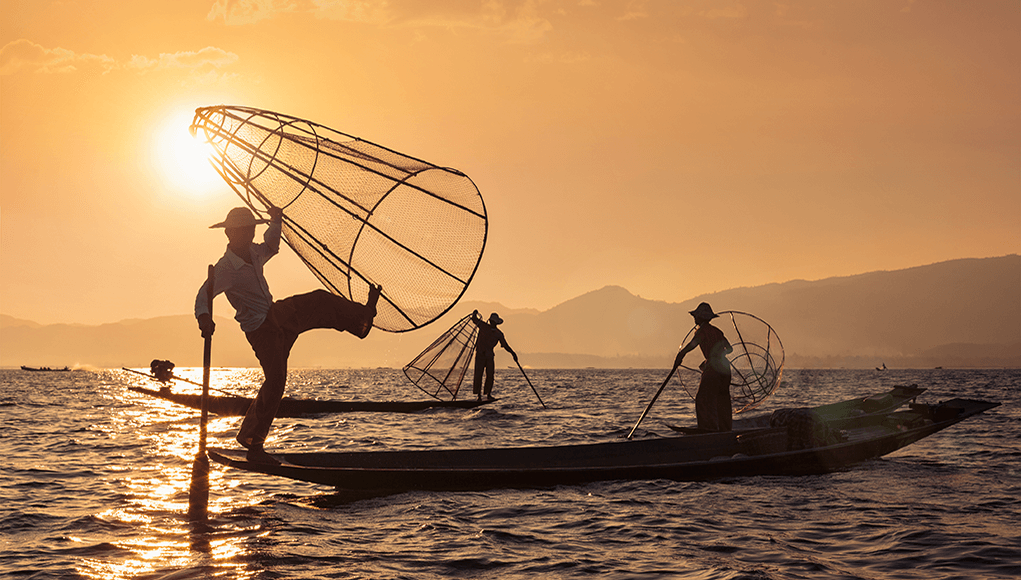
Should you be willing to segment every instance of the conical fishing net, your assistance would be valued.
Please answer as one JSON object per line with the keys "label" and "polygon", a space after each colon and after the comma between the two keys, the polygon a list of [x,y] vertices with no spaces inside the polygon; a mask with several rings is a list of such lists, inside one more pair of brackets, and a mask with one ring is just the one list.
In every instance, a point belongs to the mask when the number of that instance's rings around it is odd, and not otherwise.
{"label": "conical fishing net", "polygon": [[[719,317],[711,323],[722,331],[735,350],[728,357],[731,364],[731,399],[734,413],[740,413],[754,408],[775,392],[781,381],[784,362],[784,351],[780,339],[769,324],[753,315],[736,311],[718,312]],[[686,365],[679,367],[674,377],[693,399],[698,391],[701,374],[696,365]],[[683,340],[682,345],[689,342],[697,328],[692,328]],[[691,354],[702,352],[696,348]]]}
{"label": "conical fishing net", "polygon": [[411,382],[428,394],[439,399],[446,393],[454,400],[472,363],[478,331],[477,325],[472,322],[470,315],[463,318],[439,337],[403,369],[405,374]]}
{"label": "conical fishing net", "polygon": [[308,121],[264,110],[234,106],[197,108],[191,131],[200,129],[216,151],[212,162],[226,182],[258,214],[273,206],[283,209],[283,238],[329,291],[364,304],[371,283],[383,286],[374,325],[382,330],[401,332],[427,325],[451,308],[465,291],[478,266],[486,242],[488,223],[483,198],[472,181],[461,172],[432,164]]}

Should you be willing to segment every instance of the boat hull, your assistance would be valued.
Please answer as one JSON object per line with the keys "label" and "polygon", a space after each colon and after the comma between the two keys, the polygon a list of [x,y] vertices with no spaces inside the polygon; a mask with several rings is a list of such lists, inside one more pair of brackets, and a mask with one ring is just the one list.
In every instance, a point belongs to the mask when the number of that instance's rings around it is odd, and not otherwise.
{"label": "boat hull", "polygon": [[787,428],[771,428],[698,435],[638,440],[625,439],[585,445],[419,451],[273,454],[282,463],[275,465],[246,462],[243,450],[209,449],[210,459],[231,467],[345,489],[383,491],[424,490],[475,490],[493,488],[527,488],[582,484],[595,481],[665,479],[688,481],[762,475],[805,475],[839,470],[892,452],[999,404],[955,398],[939,407],[915,406],[910,410],[866,417],[846,428],[847,441],[795,450]]}

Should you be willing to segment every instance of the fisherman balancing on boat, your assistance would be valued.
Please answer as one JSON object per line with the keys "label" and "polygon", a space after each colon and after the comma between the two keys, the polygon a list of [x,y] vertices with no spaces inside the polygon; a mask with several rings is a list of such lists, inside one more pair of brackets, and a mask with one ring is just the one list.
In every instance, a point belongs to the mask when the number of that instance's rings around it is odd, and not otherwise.
{"label": "fisherman balancing on boat", "polygon": [[[471,321],[478,327],[478,335],[476,341],[476,353],[473,386],[473,392],[481,402],[483,394],[489,401],[494,400],[491,393],[494,384],[495,362],[495,348],[498,344],[511,354],[516,363],[519,357],[508,344],[502,331],[496,327],[504,322],[496,312],[492,313],[487,321],[482,320],[477,310],[472,313]],[[485,375],[484,390],[483,389],[483,375]]]}
{"label": "fisherman balancing on boat", "polygon": [[731,375],[730,361],[725,357],[733,352],[733,348],[722,331],[712,325],[711,320],[717,317],[708,303],[701,302],[695,310],[688,312],[693,316],[697,329],[689,342],[680,349],[674,361],[674,370],[680,367],[686,354],[699,346],[706,360],[699,366],[702,372],[699,386],[695,399],[695,403],[698,428],[711,431],[728,431],[732,429],[732,411],[730,391]]}
{"label": "fisherman balancing on boat", "polygon": [[[282,209],[269,208],[270,221],[261,243],[253,243],[257,224],[267,223],[257,219],[246,206],[231,209],[225,221],[209,227],[224,228],[228,241],[225,253],[215,265],[213,297],[224,292],[236,312],[235,319],[239,322],[264,372],[264,382],[256,398],[250,406],[237,435],[238,442],[248,449],[247,457],[250,462],[277,463],[263,448],[285,388],[289,352],[298,336],[311,329],[328,328],[347,332],[364,339],[372,328],[381,287],[371,284],[367,303],[362,305],[321,289],[274,302],[262,268],[279,251],[282,223]],[[203,337],[211,336],[215,328],[208,306],[211,301],[204,283],[196,296],[195,313]]]}

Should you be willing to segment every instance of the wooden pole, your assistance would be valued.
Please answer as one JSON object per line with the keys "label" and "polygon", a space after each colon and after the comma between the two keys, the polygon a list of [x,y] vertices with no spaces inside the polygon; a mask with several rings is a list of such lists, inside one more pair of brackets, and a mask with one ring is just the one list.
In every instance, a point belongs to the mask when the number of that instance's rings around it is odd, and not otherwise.
{"label": "wooden pole", "polygon": [[534,386],[531,382],[520,363],[516,359],[515,361],[525,378],[531,388],[544,408],[547,408],[538,393]]}
{"label": "wooden pole", "polygon": [[627,436],[627,439],[631,439],[640,424],[644,419],[661,393],[672,377],[678,367],[674,365],[667,377],[657,391],[645,410],[640,417],[630,432]]}
{"label": "wooden pole", "polygon": [[[203,367],[203,384],[200,426],[199,448],[193,464],[191,485],[189,492],[189,502],[188,519],[193,522],[206,522],[208,515],[209,477],[209,461],[206,451],[209,387],[210,377],[212,331],[204,339]],[[215,278],[214,265],[209,265],[206,286],[209,313],[211,318]]]}

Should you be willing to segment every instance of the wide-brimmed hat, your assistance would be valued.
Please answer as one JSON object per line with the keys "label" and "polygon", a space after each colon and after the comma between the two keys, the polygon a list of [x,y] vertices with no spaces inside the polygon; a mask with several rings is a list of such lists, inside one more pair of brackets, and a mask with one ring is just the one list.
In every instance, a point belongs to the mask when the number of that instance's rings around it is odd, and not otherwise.
{"label": "wide-brimmed hat", "polygon": [[246,207],[236,207],[229,211],[224,221],[210,226],[210,228],[233,228],[253,226],[259,224],[268,223],[268,220],[262,219],[257,220],[251,210]]}
{"label": "wide-brimmed hat", "polygon": [[504,323],[503,319],[496,313],[492,312],[489,318],[489,323],[495,326]]}
{"label": "wide-brimmed hat", "polygon": [[697,319],[710,320],[719,316],[714,313],[711,307],[708,303],[702,301],[695,310],[688,312],[695,318]]}

